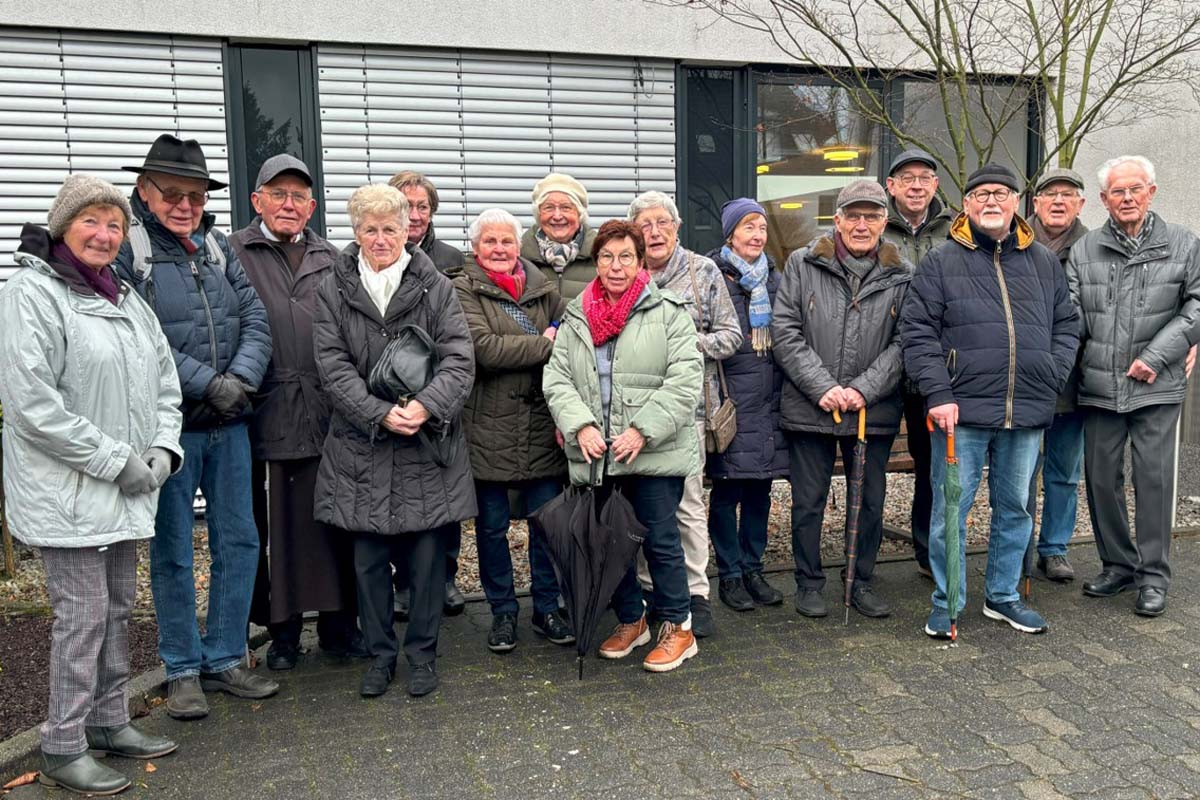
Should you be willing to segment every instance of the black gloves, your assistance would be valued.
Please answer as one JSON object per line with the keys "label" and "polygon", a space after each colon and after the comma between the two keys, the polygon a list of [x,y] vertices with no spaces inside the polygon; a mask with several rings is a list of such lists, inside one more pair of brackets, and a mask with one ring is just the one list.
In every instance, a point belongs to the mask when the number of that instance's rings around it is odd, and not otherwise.
{"label": "black gloves", "polygon": [[244,411],[249,404],[249,398],[250,388],[239,379],[228,373],[216,375],[210,382],[205,390],[203,400],[212,407],[222,422],[228,421],[236,418]]}

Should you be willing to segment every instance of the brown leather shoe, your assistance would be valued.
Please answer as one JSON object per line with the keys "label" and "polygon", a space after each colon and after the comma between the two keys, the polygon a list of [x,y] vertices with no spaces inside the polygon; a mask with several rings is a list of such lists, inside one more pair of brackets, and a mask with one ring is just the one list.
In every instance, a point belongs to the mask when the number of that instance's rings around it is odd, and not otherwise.
{"label": "brown leather shoe", "polygon": [[657,645],[647,656],[643,663],[644,669],[654,672],[667,672],[679,667],[685,660],[694,656],[698,653],[696,638],[691,630],[685,630],[678,624],[663,622],[660,628]]}
{"label": "brown leather shoe", "polygon": [[644,615],[634,623],[619,623],[611,634],[601,645],[599,651],[600,657],[608,659],[620,659],[630,654],[636,647],[646,644],[650,641],[650,635]]}

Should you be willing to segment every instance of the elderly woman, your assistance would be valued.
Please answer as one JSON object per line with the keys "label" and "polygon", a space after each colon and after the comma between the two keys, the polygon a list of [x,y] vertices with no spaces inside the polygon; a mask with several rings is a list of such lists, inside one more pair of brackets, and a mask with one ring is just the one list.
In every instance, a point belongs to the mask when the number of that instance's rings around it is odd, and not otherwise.
{"label": "elderly woman", "polygon": [[574,299],[595,276],[595,266],[590,255],[594,252],[595,231],[587,226],[588,192],[578,180],[564,173],[549,173],[532,188],[534,227],[525,233],[521,241],[521,257],[539,267],[546,277],[554,281],[561,296],[566,300]]}
{"label": "elderly woman", "polygon": [[[466,322],[450,282],[421,250],[407,241],[408,203],[391,185],[366,185],[354,191],[347,206],[355,237],[318,289],[314,342],[318,373],[332,404],[332,416],[316,482],[315,518],[353,536],[360,620],[364,638],[374,660],[359,686],[362,696],[381,696],[392,681],[399,649],[392,622],[393,594],[390,559],[407,568],[413,604],[403,646],[409,669],[408,693],[414,696],[426,695],[438,686],[435,658],[444,597],[446,527],[476,515],[476,503],[458,417],[474,380],[472,348]],[[405,403],[371,394],[367,378],[391,340],[409,325],[421,328],[437,346],[432,379]],[[449,456],[434,450],[430,440],[448,441]]]}
{"label": "elderly woman", "polygon": [[[501,209],[486,209],[468,228],[474,257],[453,281],[471,333],[477,367],[476,379],[463,416],[479,510],[475,528],[481,581],[494,617],[486,645],[499,654],[516,648],[517,603],[507,536],[510,516],[509,491],[514,491],[523,499],[521,516],[527,517],[560,492],[566,473],[566,461],[555,439],[555,426],[541,389],[543,367],[550,357],[563,304],[555,284],[517,255],[522,231],[516,218]],[[531,520],[528,548],[533,606],[532,629],[557,644],[574,643],[573,631],[558,608],[559,587],[542,533]]]}
{"label": "elderly woman", "polygon": [[720,601],[735,611],[750,611],[757,605],[779,605],[784,596],[764,579],[762,559],[766,544],[772,480],[789,476],[787,445],[780,427],[780,401],[783,377],[775,362],[770,331],[772,308],[781,277],[765,250],[768,227],[764,208],[752,198],[736,198],[722,206],[722,229],[726,239],[725,245],[707,254],[721,270],[744,337],[740,349],[720,364],[726,380],[721,384],[738,408],[738,429],[725,452],[710,454],[706,465],[712,484],[708,530],[717,559]]}
{"label": "elderly woman", "polygon": [[[421,173],[407,170],[398,173],[389,180],[389,184],[401,192],[409,203],[408,226],[408,241],[429,256],[437,269],[453,279],[464,263],[463,253],[453,246],[437,238],[432,220],[441,205],[437,187]],[[447,546],[444,612],[449,615],[457,615],[465,609],[465,598],[456,585],[455,578],[458,568],[461,534],[459,526],[448,526],[446,534]],[[394,576],[396,591],[396,609],[401,619],[406,619],[408,612],[407,581],[402,571],[397,571]]]}
{"label": "elderly woman", "polygon": [[[654,584],[656,611],[661,623],[655,645],[642,664],[648,671],[671,671],[697,653],[687,592],[687,578],[676,515],[686,476],[699,471],[698,446],[692,415],[700,394],[703,368],[687,306],[671,293],[660,292],[645,269],[645,247],[639,229],[627,221],[611,220],[599,228],[593,252],[598,275],[567,308],[543,381],[543,390],[559,431],[563,432],[572,483],[584,485],[595,478],[602,495],[617,489],[631,502],[638,520],[648,528],[643,549]],[[642,589],[632,565],[611,601],[619,624],[600,648],[600,656],[617,660],[650,640]],[[589,468],[598,459],[600,469]]]}
{"label": "elderly woman", "polygon": [[[681,219],[675,203],[663,192],[649,191],[638,196],[629,206],[628,218],[640,230],[645,241],[647,266],[657,288],[670,291],[688,301],[699,348],[704,356],[706,402],[701,401],[693,412],[697,434],[699,467],[685,482],[683,498],[678,510],[679,525],[687,567],[691,610],[695,634],[703,639],[714,631],[709,597],[710,587],[707,572],[709,553],[708,527],[703,494],[703,467],[705,459],[705,408],[717,409],[720,404],[715,363],[733,355],[742,343],[742,332],[722,274],[712,260],[684,249],[678,242]],[[643,567],[640,573],[643,586],[648,587],[650,577]]]}
{"label": "elderly woman", "polygon": [[22,268],[0,291],[0,400],[6,413],[3,434],[7,507],[12,532],[19,540],[40,549],[55,618],[51,640],[49,717],[41,729],[42,783],[81,793],[114,794],[131,785],[126,776],[95,761],[87,750],[134,758],[155,758],[176,750],[175,742],[138,731],[131,724],[124,690],[129,676],[128,627],[136,589],[136,540],[153,537],[158,488],[181,463],[181,392],[171,351],[153,312],[138,295],[118,280],[111,266],[128,231],[131,208],[119,189],[96,177],[76,173],[66,179],[48,213],[48,228],[26,224],[15,259]]}

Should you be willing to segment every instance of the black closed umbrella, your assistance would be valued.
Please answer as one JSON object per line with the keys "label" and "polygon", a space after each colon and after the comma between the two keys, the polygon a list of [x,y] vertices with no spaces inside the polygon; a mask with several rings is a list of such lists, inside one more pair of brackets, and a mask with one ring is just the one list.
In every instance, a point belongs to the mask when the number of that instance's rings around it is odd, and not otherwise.
{"label": "black closed umbrella", "polygon": [[[367,382],[369,391],[375,396],[403,407],[432,381],[438,362],[436,346],[429,334],[421,327],[409,324],[404,326],[393,336],[377,362],[370,371]],[[453,459],[457,438],[449,435],[449,425],[445,424],[432,435],[423,424],[417,433],[420,443],[428,449],[435,463],[440,467],[446,467]]]}
{"label": "black closed umbrella", "polygon": [[616,490],[601,493],[595,485],[597,460],[592,463],[592,480],[588,486],[570,486],[531,515],[546,536],[548,550],[559,571],[561,589],[575,627],[579,674],[582,680],[584,657],[593,647],[599,620],[608,606],[616,589],[632,564],[647,532],[647,528],[639,522],[629,501]]}

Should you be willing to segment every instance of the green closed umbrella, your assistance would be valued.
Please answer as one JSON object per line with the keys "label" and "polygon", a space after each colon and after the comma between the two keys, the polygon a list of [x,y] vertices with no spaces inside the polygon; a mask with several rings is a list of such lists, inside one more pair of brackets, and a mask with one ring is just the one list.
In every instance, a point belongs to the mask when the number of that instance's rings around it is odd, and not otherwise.
{"label": "green closed umbrella", "polygon": [[[946,447],[946,466],[942,488],[945,498],[946,593],[951,627],[950,632],[951,641],[955,641],[957,637],[956,621],[959,602],[959,590],[963,565],[963,555],[960,540],[960,504],[962,492],[953,433],[948,433]],[[932,418],[927,418],[927,426],[932,433],[934,428]]]}
{"label": "green closed umbrella", "polygon": [[[853,465],[845,465],[847,484],[847,501],[845,539],[846,571],[844,585],[844,597],[845,615],[844,624],[848,625],[849,611],[851,604],[857,557],[859,530],[859,521],[862,505],[865,474],[867,410],[864,406],[858,410],[857,437],[853,452]],[[834,422],[841,423],[841,418],[836,408],[833,412]]]}

